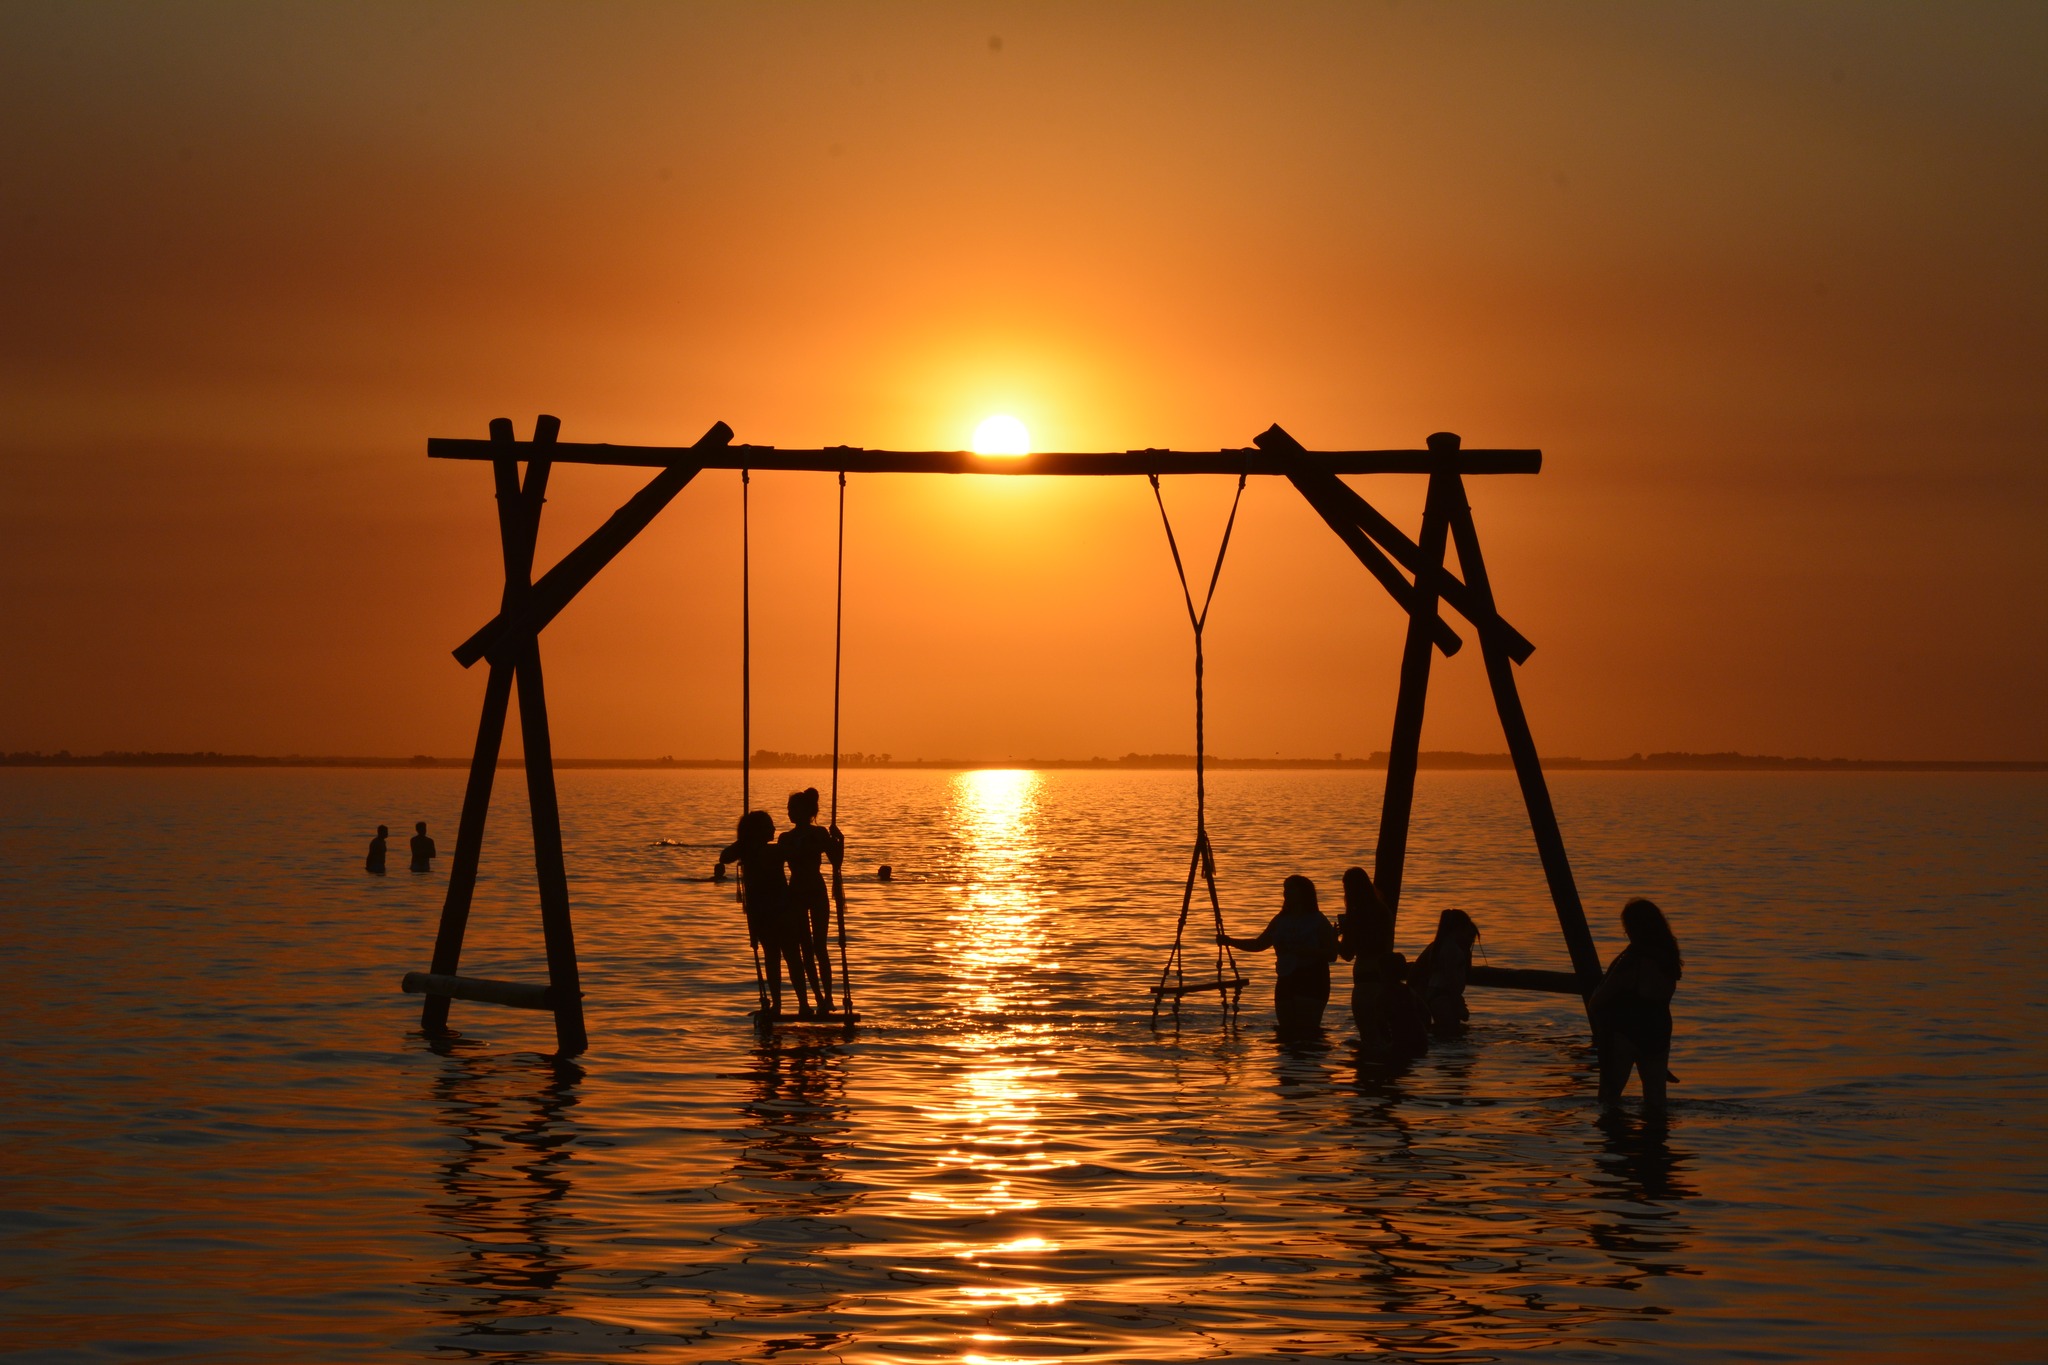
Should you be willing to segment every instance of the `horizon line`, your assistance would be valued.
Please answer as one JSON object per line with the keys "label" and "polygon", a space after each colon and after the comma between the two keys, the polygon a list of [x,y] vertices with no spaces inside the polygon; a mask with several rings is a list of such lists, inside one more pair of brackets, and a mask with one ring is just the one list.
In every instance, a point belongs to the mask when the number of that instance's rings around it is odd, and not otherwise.
{"label": "horizon line", "polygon": [[[1664,751],[1594,759],[1563,755],[1542,759],[1544,770],[1637,771],[1782,771],[2021,772],[2048,771],[2048,759],[1872,759],[1744,754],[1740,752]],[[0,752],[0,767],[266,767],[468,769],[471,759],[418,754],[408,757],[232,754],[215,751],[104,751],[96,755],[35,751]],[[1069,770],[1178,770],[1194,768],[1194,754],[1131,752],[1119,757],[902,758],[856,751],[839,755],[840,768],[963,770],[1018,769]],[[1330,758],[1207,756],[1204,764],[1220,769],[1379,771],[1388,767],[1386,750],[1350,757],[1335,752]],[[739,758],[679,758],[669,755],[649,758],[554,758],[556,769],[741,769]],[[1420,768],[1439,770],[1513,770],[1509,753],[1425,749],[1417,754]],[[750,766],[767,769],[822,769],[832,767],[832,755],[757,749]],[[524,769],[524,758],[500,757],[500,769]]]}

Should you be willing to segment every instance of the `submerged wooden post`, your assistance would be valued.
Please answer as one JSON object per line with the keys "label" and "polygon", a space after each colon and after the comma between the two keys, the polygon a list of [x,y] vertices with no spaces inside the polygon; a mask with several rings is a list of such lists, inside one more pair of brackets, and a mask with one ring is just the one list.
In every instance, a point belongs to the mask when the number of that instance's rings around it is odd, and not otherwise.
{"label": "submerged wooden post", "polygon": [[1398,913],[1434,640],[1440,622],[1438,584],[1443,568],[1451,505],[1458,500],[1459,477],[1448,461],[1459,450],[1460,438],[1450,432],[1430,435],[1427,446],[1444,466],[1431,472],[1418,545],[1418,568],[1410,598],[1410,619],[1403,653],[1375,857],[1374,883],[1390,912]]}
{"label": "submerged wooden post", "polygon": [[588,1046],[581,1001],[580,978],[569,907],[558,804],[537,638],[526,645],[517,667],[520,713],[543,930],[554,1008],[559,1053],[565,1056],[581,1053]]}
{"label": "submerged wooden post", "polygon": [[[1600,957],[1586,920],[1545,779],[1514,676],[1514,667],[1499,636],[1481,631],[1481,649],[1494,699],[1521,787],[1544,872],[1581,994],[1589,997],[1603,975]],[[1467,586],[1489,611],[1495,607],[1475,527],[1461,479],[1454,474],[1449,479],[1455,493],[1449,511],[1461,570]]]}

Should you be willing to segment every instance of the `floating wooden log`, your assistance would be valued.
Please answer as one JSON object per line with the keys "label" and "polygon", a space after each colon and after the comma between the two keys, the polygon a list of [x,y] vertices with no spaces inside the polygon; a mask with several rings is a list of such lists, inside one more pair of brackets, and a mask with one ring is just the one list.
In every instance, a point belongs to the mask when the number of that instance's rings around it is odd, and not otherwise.
{"label": "floating wooden log", "polygon": [[1573,973],[1539,969],[1510,968],[1475,965],[1468,969],[1467,985],[1546,992],[1577,996],[1583,993],[1578,977]]}
{"label": "floating wooden log", "polygon": [[516,1008],[551,1011],[556,1008],[557,998],[553,987],[485,978],[411,971],[402,978],[401,988],[406,993],[495,1004]]}

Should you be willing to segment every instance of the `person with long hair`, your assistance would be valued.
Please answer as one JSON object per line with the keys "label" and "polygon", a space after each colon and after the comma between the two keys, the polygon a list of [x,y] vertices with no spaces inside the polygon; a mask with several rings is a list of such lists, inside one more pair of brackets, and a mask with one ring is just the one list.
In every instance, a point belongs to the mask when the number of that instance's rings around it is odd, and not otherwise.
{"label": "person with long hair", "polygon": [[1435,938],[1417,957],[1409,972],[1410,981],[1426,1008],[1431,1026],[1441,1032],[1454,1033],[1463,1028],[1470,1016],[1464,993],[1471,966],[1472,947],[1480,937],[1476,924],[1464,910],[1447,909],[1441,913]]}
{"label": "person with long hair", "polygon": [[1284,880],[1282,906],[1258,937],[1243,940],[1219,932],[1219,941],[1244,952],[1274,949],[1276,970],[1274,1002],[1277,1024],[1288,1032],[1319,1029],[1330,990],[1329,964],[1337,955],[1337,931],[1320,911],[1315,884],[1306,876],[1292,875]]}
{"label": "person with long hair", "polygon": [[1353,962],[1352,1010],[1361,1045],[1372,1052],[1406,1055],[1424,1051],[1428,1042],[1426,1009],[1406,981],[1408,966],[1404,956],[1393,949],[1394,918],[1365,869],[1354,865],[1342,875],[1345,908],[1339,922],[1339,953]]}
{"label": "person with long hair", "polygon": [[821,829],[816,823],[820,810],[820,792],[814,787],[791,794],[786,805],[791,827],[780,835],[777,843],[789,871],[788,895],[792,909],[804,931],[802,941],[807,968],[822,1009],[829,1014],[833,1008],[831,985],[832,961],[829,939],[832,903],[820,865],[824,859],[839,867],[843,856],[844,840],[837,828]]}
{"label": "person with long hair", "polygon": [[798,1002],[798,1018],[814,1017],[806,993],[802,919],[790,902],[781,852],[777,845],[774,821],[766,811],[754,810],[743,815],[738,824],[735,841],[719,854],[720,864],[737,863],[740,868],[741,889],[750,936],[762,954],[771,1010],[778,1016],[782,1013],[782,968],[786,961]]}
{"label": "person with long hair", "polygon": [[1660,1109],[1665,1105],[1672,1031],[1670,1004],[1683,973],[1682,953],[1661,908],[1645,898],[1628,901],[1619,916],[1629,944],[1614,958],[1588,1003],[1600,1068],[1599,1098],[1604,1106],[1618,1105],[1632,1069],[1639,1074],[1645,1106]]}

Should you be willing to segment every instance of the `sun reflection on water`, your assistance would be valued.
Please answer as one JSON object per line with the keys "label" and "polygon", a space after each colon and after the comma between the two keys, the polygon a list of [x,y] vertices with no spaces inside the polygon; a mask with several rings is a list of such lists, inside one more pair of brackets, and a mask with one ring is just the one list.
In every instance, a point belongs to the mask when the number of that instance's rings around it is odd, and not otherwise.
{"label": "sun reflection on water", "polygon": [[[989,1218],[1037,1209],[1040,1200],[1016,1192],[1016,1177],[1074,1164],[1049,1155],[1045,1106],[1060,1101],[1055,1022],[1048,1018],[1040,974],[1055,968],[1056,893],[1043,884],[1042,776],[1026,770],[985,770],[959,774],[953,781],[949,811],[960,849],[942,949],[950,958],[953,996],[949,1009],[959,1024],[951,1083],[924,1111],[941,1142],[931,1184],[913,1196],[939,1216]],[[1063,1302],[1065,1293],[1033,1275],[1037,1263],[1059,1251],[1059,1245],[1040,1236],[1009,1235],[953,1245],[952,1254],[972,1281],[954,1285],[955,1301],[971,1312],[1038,1308]],[[991,1342],[1016,1342],[1017,1337],[981,1331],[962,1339],[963,1361],[1007,1359],[987,1354]]]}

